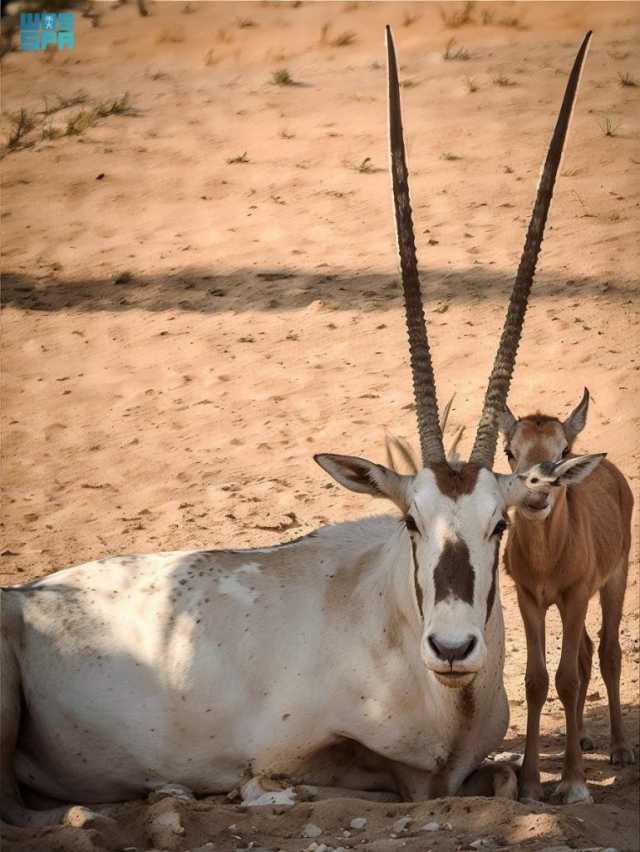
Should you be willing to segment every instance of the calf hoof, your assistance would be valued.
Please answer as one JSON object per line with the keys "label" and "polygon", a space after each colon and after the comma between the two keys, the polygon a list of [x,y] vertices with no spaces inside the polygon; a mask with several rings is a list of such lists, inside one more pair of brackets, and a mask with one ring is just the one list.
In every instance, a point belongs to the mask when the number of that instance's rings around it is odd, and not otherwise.
{"label": "calf hoof", "polygon": [[531,783],[527,782],[523,782],[520,786],[519,798],[521,802],[532,801],[537,802],[543,800],[543,789],[539,782],[535,782]]}
{"label": "calf hoof", "polygon": [[552,802],[558,804],[593,803],[593,800],[585,783],[581,781],[576,781],[572,782],[566,781],[562,781],[556,788],[552,796]]}
{"label": "calf hoof", "polygon": [[580,742],[580,747],[583,752],[590,752],[594,750],[594,743],[591,737],[585,735],[581,737]]}
{"label": "calf hoof", "polygon": [[610,762],[615,766],[622,766],[635,764],[637,760],[634,750],[629,746],[625,744],[612,747],[610,755]]}

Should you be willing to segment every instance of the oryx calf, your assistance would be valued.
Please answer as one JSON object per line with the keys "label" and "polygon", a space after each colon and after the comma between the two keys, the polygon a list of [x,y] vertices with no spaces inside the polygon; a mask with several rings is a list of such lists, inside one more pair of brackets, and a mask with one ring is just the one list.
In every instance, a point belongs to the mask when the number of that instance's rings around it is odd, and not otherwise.
{"label": "oryx calf", "polygon": [[534,493],[516,510],[505,550],[506,569],[515,581],[527,639],[526,689],[528,710],[526,751],[521,776],[521,797],[541,799],[539,767],[539,730],[541,710],[548,693],[548,679],[545,657],[545,613],[555,603],[561,614],[563,629],[561,658],[556,677],[556,686],[566,714],[566,749],[561,781],[554,796],[567,803],[589,799],[582,763],[582,748],[592,748],[591,740],[583,735],[583,711],[591,670],[593,645],[584,625],[589,599],[599,591],[603,618],[599,652],[601,670],[608,693],[611,730],[611,761],[620,766],[634,761],[634,753],[624,737],[620,706],[621,651],[618,636],[627,579],[633,494],[623,474],[601,454],[587,457],[571,455],[575,439],[586,424],[589,396],[586,388],[582,400],[564,422],[555,417],[536,414],[516,419],[507,407],[499,425],[505,439],[505,450],[513,472],[521,473],[538,464],[536,471],[523,479]]}

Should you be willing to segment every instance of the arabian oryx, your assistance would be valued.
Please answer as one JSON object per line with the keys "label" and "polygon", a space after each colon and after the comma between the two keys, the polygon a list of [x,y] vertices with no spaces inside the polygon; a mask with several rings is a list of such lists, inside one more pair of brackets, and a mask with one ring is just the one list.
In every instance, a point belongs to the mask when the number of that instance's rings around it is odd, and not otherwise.
{"label": "arabian oryx", "polygon": [[539,730],[541,710],[546,699],[549,683],[545,658],[545,620],[547,608],[556,603],[563,622],[563,643],[555,684],[566,714],[566,745],[563,773],[554,797],[566,803],[590,800],[582,765],[582,749],[594,748],[583,730],[583,710],[591,672],[593,646],[584,624],[590,598],[599,590],[603,620],[599,651],[601,670],[609,698],[612,764],[623,765],[635,762],[634,752],[624,737],[620,705],[621,650],[618,635],[627,580],[633,495],[624,475],[601,454],[587,457],[572,455],[574,442],[586,423],[590,395],[586,388],[581,401],[565,421],[538,413],[517,420],[507,407],[500,420],[507,457],[513,471],[522,473],[534,466],[526,481],[532,493],[515,511],[505,550],[506,569],[515,581],[527,639],[526,691],[528,708],[527,741],[521,777],[521,796],[538,800],[542,796],[539,768]]}
{"label": "arabian oryx", "polygon": [[445,457],[418,276],[401,119],[398,74],[391,33],[387,29],[391,172],[416,405],[424,469],[408,477],[361,458],[321,453],[315,460],[345,488],[390,500],[402,513],[324,527],[298,540],[270,548],[187,552],[108,558],[3,591],[2,704],[2,816],[21,825],[59,819],[65,808],[36,812],[25,807],[21,787],[61,803],[105,803],[136,797],[172,782],[200,794],[260,788],[261,779],[284,778],[295,784],[390,792],[412,799],[459,793],[517,794],[513,770],[482,761],[502,743],[509,711],[503,684],[503,620],[499,597],[497,564],[500,538],[506,526],[506,510],[529,494],[519,476],[492,473],[500,414],[504,409],[545,223],[589,37],[585,38],[572,69],[547,156],[470,460],[452,468]]}

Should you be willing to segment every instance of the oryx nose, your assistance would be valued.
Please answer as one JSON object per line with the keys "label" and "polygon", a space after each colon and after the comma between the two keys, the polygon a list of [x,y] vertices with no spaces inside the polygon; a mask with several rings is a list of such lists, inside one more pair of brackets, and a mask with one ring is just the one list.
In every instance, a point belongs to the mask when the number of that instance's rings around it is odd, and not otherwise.
{"label": "oryx nose", "polygon": [[437,656],[444,661],[451,663],[466,659],[472,652],[477,644],[477,640],[475,636],[468,636],[463,642],[454,644],[448,643],[441,639],[437,638],[435,634],[431,634],[428,638],[429,645]]}

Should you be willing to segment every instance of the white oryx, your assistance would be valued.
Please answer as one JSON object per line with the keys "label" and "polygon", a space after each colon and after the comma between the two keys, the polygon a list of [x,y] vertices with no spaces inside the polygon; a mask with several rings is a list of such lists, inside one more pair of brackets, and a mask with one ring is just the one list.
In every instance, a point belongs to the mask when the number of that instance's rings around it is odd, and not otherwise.
{"label": "white oryx", "polygon": [[[18,824],[47,823],[63,817],[62,803],[106,803],[139,796],[171,782],[201,794],[228,791],[241,784],[256,791],[261,778],[284,777],[289,783],[391,792],[413,799],[449,794],[483,792],[516,796],[513,770],[482,762],[502,741],[509,717],[503,682],[503,624],[496,562],[507,509],[528,494],[520,476],[493,474],[499,415],[504,409],[549,205],[589,37],[585,38],[572,69],[542,175],[470,462],[450,467],[444,451],[418,277],[401,120],[397,68],[391,33],[387,31],[392,182],[418,420],[424,469],[411,477],[359,458],[319,454],[315,460],[346,488],[390,500],[402,513],[328,526],[295,541],[265,549],[182,552],[111,558],[68,569],[2,592],[2,818]],[[34,810],[26,806],[23,791],[32,791],[49,810]]]}

